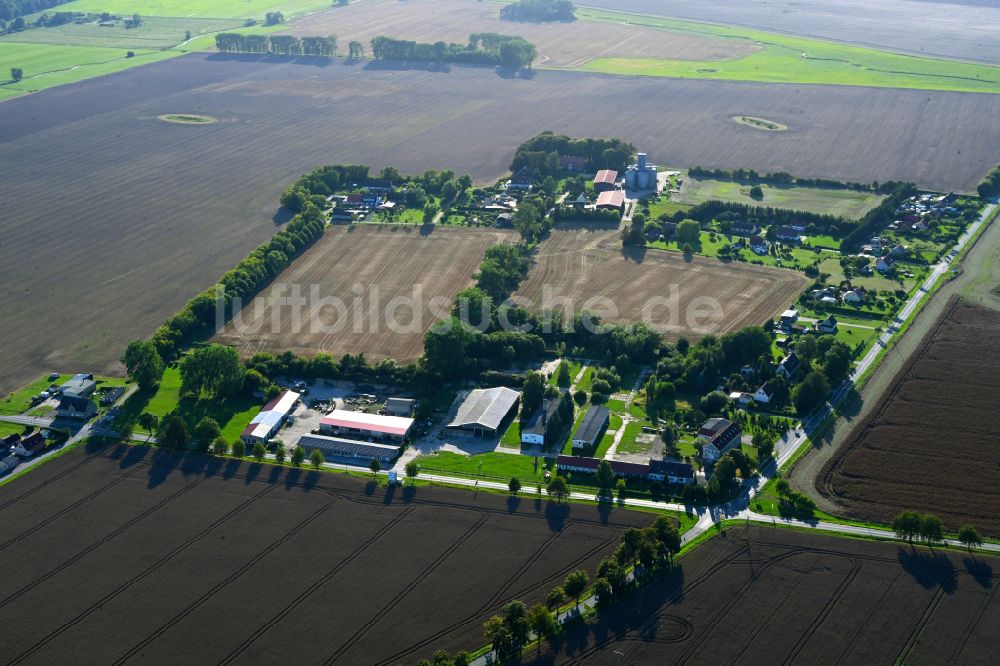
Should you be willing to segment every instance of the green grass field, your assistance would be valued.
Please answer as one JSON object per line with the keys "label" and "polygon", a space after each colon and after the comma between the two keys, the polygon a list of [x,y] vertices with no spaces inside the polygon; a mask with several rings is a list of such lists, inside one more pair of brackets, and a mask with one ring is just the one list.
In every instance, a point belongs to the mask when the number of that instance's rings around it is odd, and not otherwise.
{"label": "green grass field", "polygon": [[37,44],[0,41],[0,76],[7,74],[12,67],[18,67],[24,70],[24,79],[18,82],[0,80],[0,94],[9,97],[115,72],[171,57],[177,53],[133,49],[135,57],[126,59],[126,49],[50,44]]}
{"label": "green grass field", "polygon": [[582,69],[601,73],[663,77],[782,83],[806,83],[991,93],[1000,93],[1000,67],[949,60],[918,57],[825,41],[779,35],[743,28],[714,25],[591,9],[577,10],[581,19],[622,22],[664,29],[670,31],[752,41],[765,48],[750,55],[732,60],[692,61],[645,58],[600,58],[585,64]]}
{"label": "green grass field", "polygon": [[786,187],[762,184],[763,199],[752,199],[749,194],[750,185],[734,181],[686,177],[680,193],[671,195],[671,201],[677,204],[696,205],[711,200],[715,200],[804,211],[820,214],[826,214],[858,219],[879,204],[884,197],[875,193],[843,189],[790,186]]}
{"label": "green grass field", "polygon": [[[161,418],[175,411],[183,417],[190,431],[203,416],[210,416],[218,422],[222,430],[222,436],[229,442],[235,441],[250,421],[260,410],[262,405],[260,401],[243,395],[234,396],[221,401],[213,400],[205,400],[195,401],[189,398],[181,400],[180,391],[181,381],[179,368],[175,365],[167,368],[157,389],[151,396],[149,392],[136,392],[123,407],[118,421],[134,423],[141,413],[147,412]],[[135,433],[145,434],[136,424]]]}
{"label": "green grass field", "polygon": [[165,17],[149,17],[143,19],[142,25],[136,28],[126,29],[120,24],[113,27],[101,27],[96,21],[79,25],[72,23],[56,27],[26,30],[0,37],[0,43],[15,42],[23,43],[102,47],[124,49],[162,49],[178,45],[184,41],[185,32],[190,31],[193,37],[239,28],[243,26],[243,21],[238,19],[200,19]]}
{"label": "green grass field", "polygon": [[421,469],[428,473],[443,472],[468,476],[478,476],[489,477],[499,481],[506,481],[515,476],[519,478],[525,487],[532,481],[542,481],[545,469],[551,469],[554,461],[535,456],[497,453],[492,452],[468,456],[450,452],[442,451],[431,455],[419,456],[416,460]]}

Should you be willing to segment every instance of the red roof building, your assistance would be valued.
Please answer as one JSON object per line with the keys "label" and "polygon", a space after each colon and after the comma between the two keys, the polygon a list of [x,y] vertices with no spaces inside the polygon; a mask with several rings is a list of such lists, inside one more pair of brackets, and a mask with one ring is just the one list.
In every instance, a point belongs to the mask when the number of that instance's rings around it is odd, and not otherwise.
{"label": "red roof building", "polygon": [[596,208],[601,209],[618,210],[624,213],[625,197],[624,192],[620,190],[603,191],[599,194],[596,204]]}
{"label": "red roof building", "polygon": [[600,170],[597,173],[593,181],[595,191],[602,192],[614,189],[616,185],[618,177],[618,172],[613,170]]}

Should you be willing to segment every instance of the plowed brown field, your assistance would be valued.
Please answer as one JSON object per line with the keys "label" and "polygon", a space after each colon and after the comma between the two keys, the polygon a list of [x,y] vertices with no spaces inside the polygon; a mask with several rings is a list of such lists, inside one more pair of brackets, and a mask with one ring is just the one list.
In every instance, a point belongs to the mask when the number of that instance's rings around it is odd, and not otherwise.
{"label": "plowed brown field", "polygon": [[483,621],[513,597],[536,603],[573,568],[592,570],[614,548],[624,528],[649,524],[650,514],[547,502],[429,487],[378,489],[354,477],[123,446],[74,451],[0,488],[4,527],[0,540],[0,565],[7,574],[0,593],[0,661],[42,663],[235,663],[411,664],[441,648],[453,651],[481,643]]}
{"label": "plowed brown field", "polygon": [[[363,353],[371,360],[390,358],[403,362],[414,361],[423,351],[423,334],[437,321],[451,313],[450,300],[463,288],[471,285],[486,248],[495,243],[516,241],[515,233],[489,229],[439,228],[426,235],[413,225],[330,227],[323,239],[274,279],[272,285],[245,307],[242,316],[233,321],[216,337],[219,341],[236,346],[248,356],[257,351],[289,351],[310,355],[323,352],[339,357],[346,353]],[[292,307],[277,305],[271,294],[290,295],[296,287],[309,302],[301,313],[300,327],[291,318]],[[393,299],[404,299],[415,304],[415,310],[405,307],[392,308]],[[337,298],[345,307],[342,311],[331,305],[327,298]],[[319,298],[310,297],[314,287]]]}
{"label": "plowed brown field", "polygon": [[646,321],[671,337],[722,333],[753,324],[761,324],[787,307],[809,282],[801,273],[735,262],[729,264],[696,256],[687,262],[681,253],[657,250],[622,249],[619,233],[612,231],[584,228],[555,230],[539,249],[535,264],[516,296],[530,300],[530,308],[538,311],[559,307],[559,300],[564,298],[576,314],[586,308],[602,314],[602,320],[612,323]]}
{"label": "plowed brown field", "polygon": [[683,557],[681,570],[671,578],[653,585],[602,614],[599,621],[589,626],[576,625],[534,664],[669,664],[800,663],[804,664],[997,663],[1000,653],[994,630],[1000,619],[1000,600],[994,592],[1000,583],[1000,559],[910,548],[902,545],[848,539],[769,528],[734,528]]}
{"label": "plowed brown field", "polygon": [[991,536],[1000,536],[1000,447],[992,427],[997,410],[997,392],[1000,388],[1000,312],[954,300],[919,350],[897,375],[878,409],[853,431],[816,480],[816,488],[835,503],[844,516],[887,523],[902,510],[912,509],[939,515],[950,530],[969,522]]}

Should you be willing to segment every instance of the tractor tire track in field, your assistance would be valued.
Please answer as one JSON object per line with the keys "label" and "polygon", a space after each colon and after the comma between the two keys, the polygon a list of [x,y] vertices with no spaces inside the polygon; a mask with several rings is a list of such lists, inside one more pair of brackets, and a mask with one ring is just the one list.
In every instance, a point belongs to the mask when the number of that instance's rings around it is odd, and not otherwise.
{"label": "tractor tire track in field", "polygon": [[999,586],[994,581],[1000,577],[995,575],[991,577],[991,583],[989,592],[984,594],[984,598],[974,616],[972,621],[968,623],[959,642],[948,661],[949,664],[957,664],[961,663],[960,657],[972,635],[980,623],[982,619],[993,600]]}
{"label": "tractor tire track in field", "polygon": [[0,511],[27,498],[44,489],[66,476],[71,474],[80,468],[96,459],[104,457],[102,452],[100,452],[85,458],[81,461],[47,479],[43,483],[31,488],[15,498],[12,498],[0,504]]}
{"label": "tractor tire track in field", "polygon": [[132,527],[151,515],[177,498],[188,492],[201,483],[205,479],[201,478],[184,486],[131,519],[97,541],[93,543],[45,573],[38,576],[31,582],[0,600],[0,609],[15,600],[44,582],[51,576],[68,566],[78,561],[97,548],[126,532]]}
{"label": "tractor tire track in field", "polygon": [[28,537],[36,531],[45,527],[62,516],[72,511],[117,485],[126,479],[135,471],[141,467],[136,466],[126,473],[113,478],[110,482],[100,487],[91,493],[75,501],[56,512],[50,515],[41,521],[0,545],[0,552],[12,545]]}
{"label": "tractor tire track in field", "polygon": [[[199,533],[176,546],[153,564],[107,594],[74,618],[48,634],[32,646],[12,660],[10,664],[20,663],[31,656],[57,637],[101,608],[104,604],[113,599],[136,583],[154,572],[184,550],[204,538],[233,517],[249,507],[272,490],[276,486],[268,486],[222,516],[203,529]],[[188,486],[189,489],[201,481],[199,481]]]}
{"label": "tractor tire track in field", "polygon": [[388,533],[418,507],[407,507],[369,538],[331,567],[328,572],[314,582],[269,620],[255,630],[252,634],[220,661],[220,664],[229,664],[248,648],[265,633],[276,625],[317,590],[339,573],[341,568],[355,559],[362,553]]}
{"label": "tractor tire track in field", "polygon": [[281,546],[289,539],[297,534],[310,525],[333,507],[334,503],[326,503],[277,539],[248,559],[245,564],[215,585],[193,602],[130,649],[114,662],[116,665],[124,663],[139,653],[143,649],[189,615],[200,607],[213,596],[221,590],[242,576],[265,557]]}
{"label": "tractor tire track in field", "polygon": [[334,663],[360,640],[427,578],[431,574],[446,561],[489,520],[488,512],[480,512],[480,518],[445,550],[440,556],[436,558],[422,571],[417,575],[399,592],[393,595],[393,600],[388,604],[384,606],[367,622],[360,628],[329,657],[323,663],[327,665]]}
{"label": "tractor tire track in field", "polygon": [[[511,586],[514,579],[513,574],[510,583],[504,587],[503,591],[496,593],[490,601],[484,604],[475,612],[456,622],[452,625],[433,634],[429,635],[406,648],[378,662],[378,666],[390,666],[398,663],[418,650],[429,647],[443,637],[480,619],[485,611],[505,600],[503,595]],[[561,568],[535,584],[517,591],[506,598],[511,600],[524,597],[538,589],[547,587],[554,580],[560,580],[570,571],[578,568],[579,563],[587,560],[597,552],[617,541],[617,536],[602,542],[590,550],[569,562]],[[539,553],[544,554],[548,546],[546,545]],[[551,542],[551,538],[546,543]]]}
{"label": "tractor tire track in field", "polygon": [[848,574],[843,580],[805,632],[801,636],[788,655],[785,660],[785,664],[793,664],[801,651],[809,642],[847,590],[854,582],[861,570],[862,564],[857,558],[848,558],[851,568]]}

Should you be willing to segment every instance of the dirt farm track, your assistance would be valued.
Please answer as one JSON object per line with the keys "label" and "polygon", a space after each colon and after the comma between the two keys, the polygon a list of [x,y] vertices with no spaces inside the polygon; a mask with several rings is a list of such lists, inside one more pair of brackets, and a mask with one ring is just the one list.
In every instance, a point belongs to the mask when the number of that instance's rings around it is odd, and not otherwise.
{"label": "dirt farm track", "polygon": [[874,412],[855,428],[815,480],[816,489],[834,504],[838,515],[887,523],[900,511],[910,509],[938,514],[952,532],[967,523],[977,526],[982,533],[1000,537],[1000,448],[988,424],[997,409],[996,390],[1000,385],[997,371],[1000,366],[1000,312],[954,299],[924,341],[922,347],[899,372]]}
{"label": "dirt farm track", "polygon": [[536,603],[574,568],[592,570],[614,548],[624,528],[649,524],[650,514],[564,504],[429,487],[376,489],[359,478],[134,447],[117,447],[76,450],[0,488],[5,525],[0,541],[0,560],[6,579],[0,594],[0,622],[4,628],[0,659],[4,663],[62,663],[82,659],[87,663],[269,663],[412,664],[439,649],[474,649],[482,642],[482,621],[513,597]]}
{"label": "dirt farm track", "polygon": [[682,570],[669,579],[653,584],[631,601],[611,608],[597,624],[568,630],[562,641],[531,664],[617,664],[619,652],[622,664],[945,664],[995,664],[1000,658],[1000,647],[994,633],[1000,618],[1000,600],[995,592],[1000,582],[1000,559],[768,528],[740,526],[702,545],[682,559]]}
{"label": "dirt farm track", "polygon": [[[487,181],[502,175],[518,142],[541,130],[553,129],[581,136],[621,136],[645,150],[659,165],[741,167],[858,181],[910,180],[937,190],[969,190],[996,162],[994,137],[1000,136],[1000,96],[826,87],[624,78],[553,71],[537,71],[533,78],[504,79],[488,68],[455,68],[441,73],[382,66],[232,58],[195,54],[80,83],[57,88],[0,103],[0,297],[4,302],[5,343],[0,349],[0,393],[46,372],[112,369],[128,340],[145,335],[274,232],[279,193],[300,174],[321,163],[354,162],[421,172],[428,168],[450,168]],[[788,132],[762,133],[731,122],[734,113],[768,118],[790,127]],[[215,124],[187,125],[159,121],[163,114],[202,114],[218,119]]]}

